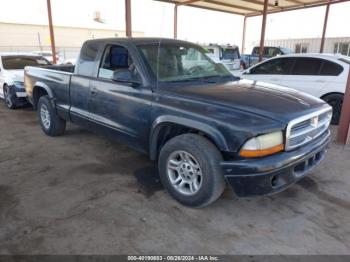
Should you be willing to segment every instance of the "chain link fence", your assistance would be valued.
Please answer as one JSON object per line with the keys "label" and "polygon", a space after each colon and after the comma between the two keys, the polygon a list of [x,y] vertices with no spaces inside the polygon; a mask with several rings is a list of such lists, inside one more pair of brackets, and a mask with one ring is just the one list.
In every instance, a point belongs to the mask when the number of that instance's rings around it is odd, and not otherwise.
{"label": "chain link fence", "polygon": [[[0,46],[0,52],[18,52],[29,53],[39,51],[51,51],[51,47],[49,46],[40,46],[42,47],[36,46]],[[56,46],[56,51],[60,59],[60,61],[65,62],[63,61],[74,59],[79,55],[80,47],[64,47]]]}

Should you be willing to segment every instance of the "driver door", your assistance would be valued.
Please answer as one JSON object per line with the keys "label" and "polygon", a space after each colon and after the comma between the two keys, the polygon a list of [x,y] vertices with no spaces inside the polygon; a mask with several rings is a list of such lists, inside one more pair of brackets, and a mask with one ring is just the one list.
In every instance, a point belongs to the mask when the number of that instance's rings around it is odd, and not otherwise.
{"label": "driver door", "polygon": [[[133,56],[126,47],[119,45],[106,45],[97,74],[97,77],[91,81],[91,120],[94,128],[115,140],[121,141],[140,150],[145,150],[148,146],[147,142],[149,136],[149,132],[151,108],[152,90],[142,84],[142,80],[139,73],[139,67],[135,62]],[[114,73],[119,70],[130,70],[133,78],[138,80],[140,84],[136,85],[128,82],[116,82],[113,78]]]}

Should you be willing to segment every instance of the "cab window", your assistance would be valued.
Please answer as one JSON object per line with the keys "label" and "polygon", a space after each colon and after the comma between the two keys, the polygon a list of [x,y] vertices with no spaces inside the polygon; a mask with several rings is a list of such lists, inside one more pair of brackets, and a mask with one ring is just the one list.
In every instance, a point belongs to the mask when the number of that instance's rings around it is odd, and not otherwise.
{"label": "cab window", "polygon": [[107,46],[104,52],[103,58],[99,69],[98,76],[99,78],[108,79],[113,79],[113,74],[117,72],[117,71],[128,70],[131,72],[133,79],[140,79],[138,72],[131,56],[128,50],[124,47],[116,45],[110,45],[112,46]]}

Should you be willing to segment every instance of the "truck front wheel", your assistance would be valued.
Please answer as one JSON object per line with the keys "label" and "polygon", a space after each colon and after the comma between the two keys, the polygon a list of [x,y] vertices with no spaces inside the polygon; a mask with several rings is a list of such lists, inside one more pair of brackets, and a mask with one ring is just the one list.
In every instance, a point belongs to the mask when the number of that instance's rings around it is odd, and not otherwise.
{"label": "truck front wheel", "polygon": [[221,168],[219,164],[222,160],[221,154],[215,146],[208,140],[202,136],[194,134],[184,134],[171,139],[162,148],[159,156],[158,163],[161,181],[171,196],[185,206],[198,207],[203,207],[208,205],[218,199],[222,193],[225,187],[225,183]]}
{"label": "truck front wheel", "polygon": [[37,112],[40,124],[41,124],[42,129],[47,135],[52,136],[58,136],[62,135],[65,131],[66,125],[66,121],[59,117],[56,112],[51,103],[48,96],[47,95],[40,97],[40,98],[38,102]]}
{"label": "truck front wheel", "polygon": [[11,93],[9,86],[8,87],[5,83],[3,90],[5,104],[7,107],[7,108],[11,109],[15,109],[16,107],[16,103],[15,99],[16,100],[15,96]]}

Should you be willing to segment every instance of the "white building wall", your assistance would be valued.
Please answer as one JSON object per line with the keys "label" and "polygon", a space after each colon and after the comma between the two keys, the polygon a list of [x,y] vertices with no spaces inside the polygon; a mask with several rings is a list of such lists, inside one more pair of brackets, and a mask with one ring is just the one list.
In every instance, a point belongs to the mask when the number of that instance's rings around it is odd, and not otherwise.
{"label": "white building wall", "polygon": [[[268,46],[279,46],[289,48],[295,51],[295,48],[297,44],[308,44],[308,53],[319,53],[320,51],[321,39],[319,38],[302,38],[298,39],[283,39],[265,40],[265,45]],[[350,43],[350,37],[338,37],[336,38],[326,38],[325,40],[324,53],[334,53],[334,45],[337,43]],[[255,41],[254,45],[259,45],[259,43]]]}
{"label": "white building wall", "polygon": [[[24,24],[4,23],[0,22],[0,52],[11,51],[29,51],[50,50],[50,37],[49,30],[47,25],[36,25]],[[64,58],[73,58],[78,54],[81,46],[85,40],[96,38],[125,37],[125,31],[119,30],[98,29],[84,28],[78,28],[55,26],[54,28],[56,48]],[[144,36],[143,32],[133,32],[133,36]]]}

